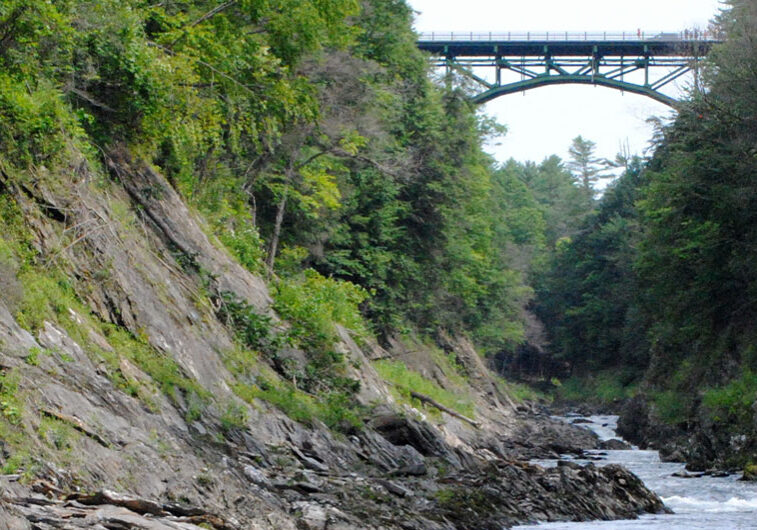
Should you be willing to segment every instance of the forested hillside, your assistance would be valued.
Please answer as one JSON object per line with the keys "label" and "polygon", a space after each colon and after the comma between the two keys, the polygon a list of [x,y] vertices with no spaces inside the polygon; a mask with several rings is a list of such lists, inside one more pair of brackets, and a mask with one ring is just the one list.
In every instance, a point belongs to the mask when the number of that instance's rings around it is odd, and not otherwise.
{"label": "forested hillside", "polygon": [[[411,329],[434,337],[443,331],[467,333],[485,353],[511,352],[525,340],[523,308],[532,294],[524,274],[559,238],[572,234],[592,203],[589,180],[576,181],[555,156],[538,166],[512,162],[499,169],[480,147],[484,138],[505,130],[477,112],[462,89],[431,83],[427,59],[415,48],[410,9],[402,2],[363,2],[295,3],[273,7],[253,2],[167,4],[135,2],[72,2],[34,4],[9,2],[3,6],[4,43],[2,57],[3,172],[8,185],[22,181],[29,168],[53,169],[71,164],[71,150],[81,151],[106,176],[113,151],[128,150],[154,166],[208,222],[208,230],[250,271],[266,275],[274,288],[280,312],[288,316],[313,309],[298,306],[304,296],[331,296],[332,318],[383,339]],[[6,237],[5,267],[15,271],[25,259]],[[12,216],[12,201],[7,203],[6,220]]]}
{"label": "forested hillside", "polygon": [[[499,528],[519,521],[619,517],[663,509],[659,499],[621,468],[547,470],[515,462],[594,447],[598,440],[537,410],[534,391],[491,374],[546,379],[562,397],[633,398],[624,417],[650,440],[660,433],[695,442],[675,446],[682,458],[745,464],[754,459],[754,399],[757,388],[754,315],[755,167],[756,6],[739,0],[719,21],[729,40],[715,50],[672,124],[660,126],[651,159],[600,160],[588,138],[576,137],[565,162],[554,156],[538,162],[495,162],[481,146],[506,130],[475,107],[460,79],[440,79],[416,45],[411,10],[404,0],[198,0],[183,2],[135,0],[0,1],[0,468],[0,514],[25,523],[44,516],[59,522],[73,517],[64,498],[120,518],[117,508],[217,528],[324,528],[332,522],[360,529],[367,519],[387,528]],[[625,173],[600,196],[598,182],[620,167]]]}
{"label": "forested hillside", "polygon": [[433,81],[428,59],[416,49],[411,9],[401,0],[201,0],[182,2],[134,0],[0,1],[0,526],[23,529],[43,527],[244,528],[499,528],[523,521],[628,517],[662,510],[661,501],[623,468],[547,470],[516,461],[596,447],[597,437],[535,412],[528,388],[507,383],[487,370],[485,356],[510,355],[528,339],[529,270],[592,208],[591,190],[580,189],[558,159],[499,167],[481,149],[485,139],[504,130],[475,109],[461,83]]}
{"label": "forested hillside", "polygon": [[5,172],[10,179],[30,166],[65,164],[66,147],[76,143],[99,165],[115,146],[127,146],[163,172],[188,201],[208,218],[213,233],[250,269],[298,286],[307,280],[299,274],[310,268],[310,284],[332,277],[361,287],[353,292],[377,333],[390,333],[408,322],[429,333],[441,327],[464,329],[494,349],[521,339],[517,309],[524,296],[524,284],[503,250],[509,243],[529,244],[542,235],[517,230],[526,224],[507,201],[519,201],[510,189],[497,194],[490,159],[479,149],[482,135],[496,132],[487,120],[479,118],[461,90],[445,90],[429,82],[426,59],[415,49],[408,8],[401,2],[365,2],[292,3],[275,7],[253,2],[162,4],[135,2],[4,3],[3,10],[3,140]]}
{"label": "forested hillside", "polygon": [[562,394],[612,400],[636,395],[626,413],[625,435],[666,448],[671,456],[688,460],[694,468],[704,469],[712,465],[750,465],[757,460],[755,409],[757,386],[755,267],[757,144],[757,49],[752,40],[757,31],[757,7],[754,2],[733,1],[716,22],[728,35],[725,43],[715,48],[671,124],[659,126],[650,160],[634,162],[603,198],[598,210],[585,221],[577,235],[551,258],[551,264],[537,280],[537,312],[547,324],[554,354],[569,363],[581,383],[562,390]]}

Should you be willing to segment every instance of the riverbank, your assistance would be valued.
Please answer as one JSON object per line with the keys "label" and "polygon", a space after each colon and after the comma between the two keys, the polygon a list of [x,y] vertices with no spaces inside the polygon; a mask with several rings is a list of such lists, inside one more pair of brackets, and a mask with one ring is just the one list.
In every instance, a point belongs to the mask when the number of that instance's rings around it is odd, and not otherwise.
{"label": "riverbank", "polygon": [[[757,484],[740,481],[739,474],[723,475],[711,475],[693,474],[686,471],[684,464],[661,461],[658,451],[635,449],[631,450],[617,450],[589,451],[586,458],[561,457],[579,465],[623,465],[636,474],[649,488],[657,493],[673,513],[641,516],[638,520],[626,521],[615,521],[611,523],[594,522],[563,524],[545,524],[537,527],[546,530],[574,530],[612,528],[617,529],[691,529],[724,530],[753,528],[757,510]],[[563,419],[570,422],[579,421],[581,425],[595,432],[604,440],[616,439],[617,416],[602,415],[586,417],[573,415]],[[552,466],[559,464],[560,460],[539,460],[539,465]],[[519,526],[518,529],[537,528],[529,526]]]}
{"label": "riverbank", "polygon": [[675,462],[684,462],[688,471],[699,472],[726,471],[732,473],[741,472],[742,476],[752,463],[757,450],[757,409],[755,413],[754,425],[735,423],[727,425],[717,425],[708,414],[702,413],[685,423],[673,423],[663,421],[653,405],[643,396],[638,396],[624,403],[620,410],[619,434],[643,448],[653,448],[659,450],[663,460]]}
{"label": "riverbank", "polygon": [[[580,468],[569,464],[549,469],[527,463],[530,458],[548,458],[564,452],[579,456],[597,445],[597,438],[586,431],[526,409],[514,414],[504,406],[490,409],[477,430],[452,417],[427,422],[420,411],[378,407],[371,412],[365,428],[340,438],[324,426],[298,424],[273,411],[258,415],[247,427],[225,432],[205,418],[184,426],[180,416],[145,414],[131,398],[110,390],[104,394],[116,407],[91,403],[100,397],[82,390],[109,384],[81,358],[79,366],[63,364],[70,370],[62,375],[73,387],[49,380],[47,359],[30,371],[37,389],[41,389],[59,431],[74,426],[81,435],[69,444],[70,461],[37,460],[39,467],[0,477],[0,514],[9,529],[27,529],[38,523],[88,528],[95,524],[141,526],[148,529],[212,527],[221,530],[249,528],[361,529],[366,528],[464,529],[503,528],[520,522],[626,518],[663,509],[660,500],[635,477],[620,466]],[[55,356],[76,355],[79,351],[74,343],[63,339]],[[15,343],[31,339],[16,327]],[[72,409],[62,398],[87,408]],[[13,364],[14,360],[0,353],[0,361]],[[0,320],[5,332],[13,322]],[[112,471],[122,466],[127,475]]]}
{"label": "riverbank", "polygon": [[[571,395],[558,391],[556,400],[548,406],[550,413],[558,416],[577,412],[584,416],[613,414],[619,416],[618,434],[643,449],[659,450],[662,461],[685,463],[689,472],[722,472],[746,474],[757,453],[757,408],[753,418],[744,418],[740,421],[724,421],[702,407],[689,416],[682,413],[684,405],[678,401],[682,395],[666,395],[664,401],[657,392],[657,398],[652,398],[635,388],[623,388],[618,385],[607,395],[594,395],[585,388],[594,388],[589,380],[580,395]],[[679,411],[675,416],[670,413],[672,409]],[[572,380],[571,385],[577,386],[577,382]],[[749,399],[747,393],[743,399]]]}

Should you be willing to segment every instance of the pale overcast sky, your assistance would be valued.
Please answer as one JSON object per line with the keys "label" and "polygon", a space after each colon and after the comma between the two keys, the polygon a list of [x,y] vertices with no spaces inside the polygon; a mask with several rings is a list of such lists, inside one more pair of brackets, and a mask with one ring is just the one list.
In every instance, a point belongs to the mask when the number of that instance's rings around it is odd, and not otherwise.
{"label": "pale overcast sky", "polygon": [[[581,135],[597,143],[597,155],[613,159],[621,144],[628,142],[632,152],[642,154],[648,145],[653,129],[645,122],[650,116],[669,117],[672,111],[666,106],[644,96],[620,92],[610,88],[574,85],[561,85],[534,89],[521,94],[502,96],[486,104],[484,110],[508,127],[508,134],[488,150],[499,160],[515,159],[540,161],[553,153],[567,159],[567,151],[572,138]],[[723,4],[718,0],[467,0],[407,0],[416,12],[415,29],[420,32],[435,32],[464,31],[501,33],[521,31],[544,32],[635,32],[639,29],[648,33],[677,32],[689,28],[705,28]],[[685,82],[664,89],[671,95],[675,95]]]}

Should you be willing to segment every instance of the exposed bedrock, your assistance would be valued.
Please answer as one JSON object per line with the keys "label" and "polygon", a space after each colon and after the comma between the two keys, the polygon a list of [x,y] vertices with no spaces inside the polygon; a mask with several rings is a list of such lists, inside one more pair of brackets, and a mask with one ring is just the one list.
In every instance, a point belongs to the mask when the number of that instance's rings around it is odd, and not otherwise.
{"label": "exposed bedrock", "polygon": [[[83,306],[58,308],[68,325],[47,321],[32,335],[19,325],[8,302],[0,292],[0,366],[6,387],[13,386],[18,404],[2,403],[3,413],[23,435],[11,451],[5,441],[0,441],[0,462],[9,473],[0,477],[0,529],[129,528],[304,529],[396,528],[411,529],[497,528],[523,521],[627,518],[664,509],[661,501],[630,473],[617,466],[604,467],[565,465],[547,471],[526,461],[596,447],[597,439],[581,429],[555,421],[530,405],[517,405],[497,389],[477,353],[465,339],[447,337],[445,347],[465,370],[476,415],[474,423],[438,410],[419,410],[396,401],[391,390],[374,369],[371,358],[401,359],[443,387],[449,383],[423,350],[412,351],[398,343],[385,350],[368,340],[358,345],[343,328],[336,348],[345,356],[348,375],[359,380],[364,427],[336,433],[317,420],[300,424],[263,399],[241,400],[234,389],[238,380],[224,356],[236,346],[234,337],[211,303],[203,303],[200,294],[231,292],[282,329],[288,326],[273,313],[266,283],[239,265],[205,235],[201,222],[157,172],[116,151],[107,158],[115,181],[102,189],[90,184],[85,162],[70,173],[43,179],[11,190],[22,209],[40,254],[59,256]],[[106,330],[127,329],[135,344],[147,347],[171,369],[166,377],[184,377],[171,391],[147,372],[164,373],[140,361],[139,353],[116,348]],[[84,233],[74,245],[62,243],[62,232],[90,224],[101,228]],[[194,269],[178,263],[180,256],[191,257]],[[293,363],[306,354],[293,350],[287,354]],[[43,209],[66,212],[64,217],[44,215]],[[275,371],[261,359],[260,371]]]}

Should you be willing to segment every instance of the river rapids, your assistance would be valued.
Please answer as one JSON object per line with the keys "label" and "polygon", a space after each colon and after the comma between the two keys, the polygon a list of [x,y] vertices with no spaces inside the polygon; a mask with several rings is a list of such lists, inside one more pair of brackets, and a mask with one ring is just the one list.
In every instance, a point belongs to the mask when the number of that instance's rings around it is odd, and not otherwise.
{"label": "river rapids", "polygon": [[[657,451],[633,449],[629,450],[614,450],[588,451],[586,459],[574,459],[567,456],[563,457],[581,464],[592,462],[596,465],[622,464],[642,479],[647,487],[656,492],[674,513],[670,514],[642,515],[638,520],[570,523],[549,523],[538,525],[527,525],[515,527],[520,530],[531,529],[548,530],[655,529],[718,530],[757,529],[757,483],[739,481],[740,474],[718,477],[705,475],[697,478],[686,478],[673,476],[677,473],[685,474],[684,464],[662,462]],[[590,416],[582,419],[590,421],[580,425],[592,430],[603,440],[615,439],[618,416]],[[538,460],[533,462],[546,467],[556,465],[557,460]],[[575,415],[559,419],[570,422],[582,417]]]}

